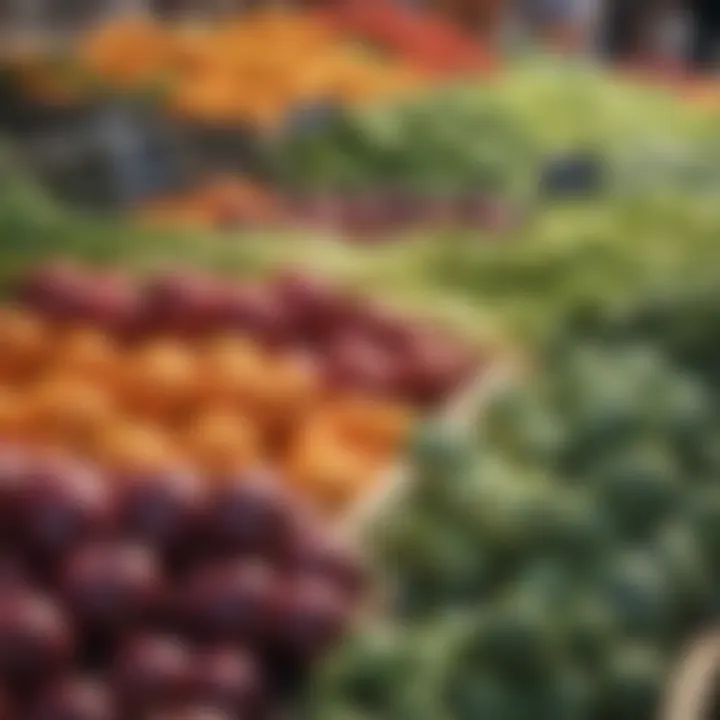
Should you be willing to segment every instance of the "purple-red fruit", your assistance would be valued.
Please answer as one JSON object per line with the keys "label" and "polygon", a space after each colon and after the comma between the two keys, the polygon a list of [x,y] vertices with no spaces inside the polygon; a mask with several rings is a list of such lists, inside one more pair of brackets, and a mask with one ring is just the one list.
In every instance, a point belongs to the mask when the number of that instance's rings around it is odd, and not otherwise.
{"label": "purple-red fruit", "polygon": [[203,518],[205,495],[197,477],[189,473],[167,473],[163,474],[140,475],[122,478],[117,482],[118,492],[116,497],[118,517],[120,528],[126,536],[162,550],[174,549],[182,544],[193,540]]}
{"label": "purple-red fruit", "polygon": [[239,553],[274,557],[284,552],[290,539],[292,520],[290,502],[284,491],[272,477],[247,478],[239,477],[227,483],[215,494],[208,510],[206,535],[214,549],[224,553]]}
{"label": "purple-red fruit", "polygon": [[284,344],[289,338],[290,331],[288,315],[283,305],[267,286],[247,285],[229,285],[219,290],[222,325],[229,330],[241,333],[273,346]]}
{"label": "purple-red fruit", "polygon": [[235,713],[227,713],[218,708],[214,708],[190,706],[186,707],[174,708],[170,710],[159,712],[150,716],[149,720],[245,720],[244,717]]}
{"label": "purple-red fruit", "polygon": [[193,659],[192,679],[191,683],[193,700],[200,706],[219,708],[231,713],[256,711],[263,702],[264,685],[261,671],[255,659],[247,652],[232,648],[216,648],[198,653]]}
{"label": "purple-red fruit", "polygon": [[88,279],[87,275],[79,268],[73,264],[63,261],[56,261],[35,269],[26,276],[18,289],[19,298],[32,309],[50,318],[63,321],[75,319],[82,304],[85,285]]}
{"label": "purple-red fruit", "polygon": [[152,551],[146,547],[122,543],[97,543],[82,548],[70,557],[63,568],[61,579],[61,589],[66,602],[80,624],[94,631],[118,633],[126,630],[155,610],[162,596],[163,586],[161,570]]}
{"label": "purple-red fruit", "polygon": [[277,278],[274,283],[275,293],[285,307],[296,335],[310,343],[325,342],[332,337],[358,314],[357,303],[354,298],[345,295],[324,281],[302,273],[288,273]]}
{"label": "purple-red fruit", "polygon": [[305,576],[323,581],[342,592],[351,600],[360,599],[367,583],[367,574],[366,569],[358,554],[350,548],[315,533],[310,532],[299,538],[292,553],[292,568],[299,577]]}
{"label": "purple-red fruit", "polygon": [[102,683],[88,679],[75,677],[69,677],[54,683],[42,693],[39,699],[32,703],[32,708],[29,714],[29,720],[120,720],[120,716],[113,697],[109,690]]}
{"label": "purple-red fruit", "polygon": [[111,676],[114,689],[124,708],[135,713],[141,713],[174,706],[187,700],[190,693],[191,668],[189,651],[182,642],[174,638],[148,635],[132,638],[120,649],[113,665]]}
{"label": "purple-red fruit", "polygon": [[72,659],[74,646],[73,629],[59,607],[47,598],[27,590],[18,589],[12,592],[0,593],[0,676],[21,682],[34,682],[65,667]]}
{"label": "purple-red fruit", "polygon": [[201,568],[189,579],[180,599],[181,622],[193,636],[216,641],[227,641],[264,640],[269,634],[274,618],[274,609],[277,605],[278,582],[274,572],[267,564],[251,561],[237,561],[227,564]]}
{"label": "purple-red fruit", "polygon": [[298,662],[309,663],[318,659],[340,638],[350,619],[350,613],[346,597],[326,581],[312,578],[302,578],[288,586],[282,596],[277,622],[274,628],[276,639],[282,649]]}
{"label": "purple-red fruit", "polygon": [[105,273],[96,276],[85,283],[81,301],[79,321],[98,327],[107,332],[116,336],[125,337],[136,328],[141,314],[140,295],[136,287],[123,275]]}
{"label": "purple-red fruit", "polygon": [[23,485],[30,472],[30,465],[27,453],[12,447],[3,447],[0,453],[0,539],[12,541],[14,532],[17,528],[17,515],[19,495],[19,490]]}
{"label": "purple-red fruit", "polygon": [[203,334],[217,329],[220,315],[220,298],[216,284],[211,279],[187,270],[168,273],[155,278],[145,287],[142,304],[148,332],[168,332],[182,334]]}
{"label": "purple-red fruit", "polygon": [[391,355],[378,344],[361,335],[347,334],[338,340],[329,348],[326,360],[327,376],[331,386],[361,391],[371,395],[384,396],[392,394],[394,382],[395,368]]}
{"label": "purple-red fruit", "polygon": [[47,460],[37,465],[25,476],[25,481],[18,490],[15,503],[15,522],[21,543],[32,552],[56,559],[84,542],[105,532],[112,523],[112,508],[111,497],[106,483],[90,468],[81,464],[65,460]]}

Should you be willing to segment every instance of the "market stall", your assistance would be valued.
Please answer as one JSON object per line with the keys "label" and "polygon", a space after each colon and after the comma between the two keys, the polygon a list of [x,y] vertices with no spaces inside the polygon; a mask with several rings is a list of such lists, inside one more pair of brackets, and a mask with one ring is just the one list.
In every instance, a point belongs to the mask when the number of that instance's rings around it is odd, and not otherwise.
{"label": "market stall", "polygon": [[[273,720],[280,718],[319,720],[654,720],[694,720],[687,709],[707,699],[720,594],[719,380],[720,140],[717,107],[696,95],[575,61],[533,55],[530,61],[496,57],[438,17],[381,3],[320,9],[255,9],[224,23],[163,24],[145,17],[90,30],[72,53],[15,56],[6,66],[0,188],[0,698],[14,720]],[[690,646],[699,658],[689,699],[674,694]]]}

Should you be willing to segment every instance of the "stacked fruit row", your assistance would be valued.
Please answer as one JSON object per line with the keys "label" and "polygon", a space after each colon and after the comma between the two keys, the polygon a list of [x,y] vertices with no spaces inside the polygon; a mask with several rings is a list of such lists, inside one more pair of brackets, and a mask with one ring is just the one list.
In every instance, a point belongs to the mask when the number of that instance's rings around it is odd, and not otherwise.
{"label": "stacked fruit row", "polygon": [[422,84],[422,78],[409,63],[359,51],[329,24],[302,12],[259,10],[241,18],[189,33],[146,20],[117,21],[92,33],[69,61],[76,71],[70,75],[30,61],[26,75],[31,87],[45,98],[78,99],[98,86],[116,91],[142,91],[159,89],[166,107],[179,118],[210,125],[245,125],[266,130],[282,126],[292,110],[319,102],[332,102],[344,106],[386,98],[416,90]]}
{"label": "stacked fruit row", "polygon": [[186,274],[154,278],[141,288],[120,277],[87,273],[70,266],[57,265],[34,272],[19,291],[23,304],[0,314],[0,431],[6,440],[41,448],[56,447],[90,458],[115,471],[134,472],[190,467],[216,482],[261,465],[274,466],[290,484],[329,511],[341,511],[361,495],[396,455],[421,410],[436,407],[465,379],[472,368],[472,355],[453,340],[408,324],[305,277],[286,277],[264,285],[232,286]]}
{"label": "stacked fruit row", "polygon": [[36,459],[6,448],[0,454],[0,507],[3,554],[0,563],[0,675],[3,717],[45,720],[64,718],[111,720],[168,718],[230,720],[278,717],[280,705],[304,677],[310,665],[323,656],[356,615],[363,592],[364,573],[353,554],[318,532],[316,523],[268,476],[239,475],[220,488],[211,488],[185,473],[108,477],[89,466],[57,457]]}
{"label": "stacked fruit row", "polygon": [[150,200],[141,207],[138,216],[141,222],[156,227],[231,230],[274,227],[305,227],[338,233],[350,239],[366,242],[384,241],[395,233],[434,227],[504,231],[517,225],[517,217],[506,204],[492,197],[476,193],[447,198],[427,197],[407,192],[380,191],[361,193],[323,195],[318,197],[292,198],[249,180],[224,178],[198,187],[191,191]]}

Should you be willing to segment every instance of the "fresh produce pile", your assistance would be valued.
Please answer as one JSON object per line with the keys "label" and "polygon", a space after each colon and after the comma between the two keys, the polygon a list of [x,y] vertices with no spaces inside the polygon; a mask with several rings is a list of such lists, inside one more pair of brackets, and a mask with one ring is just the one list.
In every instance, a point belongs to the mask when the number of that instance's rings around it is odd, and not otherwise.
{"label": "fresh produce pile", "polygon": [[431,228],[468,230],[473,229],[501,232],[511,229],[522,218],[508,204],[496,198],[471,195],[467,197],[443,198],[420,197],[409,193],[391,193],[387,192],[317,196],[312,194],[296,197],[284,196],[270,187],[247,179],[241,180],[229,177],[212,180],[192,190],[151,199],[141,205],[136,215],[140,222],[151,227],[224,231],[276,229],[302,227],[317,233],[324,233],[366,243],[385,242],[396,233],[406,234],[421,229],[426,231]]}
{"label": "fresh produce pile", "polygon": [[347,510],[352,501],[364,496],[401,447],[418,413],[440,407],[477,369],[471,350],[439,330],[401,318],[303,275],[284,276],[264,284],[229,284],[184,271],[149,279],[141,288],[117,274],[84,272],[73,266],[54,265],[37,269],[19,287],[20,307],[5,309],[0,316],[2,390],[0,419],[3,439],[42,447],[55,446],[90,457],[115,472],[156,472],[179,466],[190,467],[211,481],[269,463],[294,487],[327,511]]}
{"label": "fresh produce pile", "polygon": [[0,576],[0,673],[3,683],[3,710],[9,718],[115,720],[126,718],[173,718],[229,720],[276,717],[312,663],[326,652],[356,615],[363,588],[363,574],[353,555],[322,534],[268,476],[240,473],[223,485],[207,486],[191,474],[105,475],[92,467],[57,457],[18,454],[5,446],[0,454],[0,505],[3,551]]}
{"label": "fresh produce pile", "polygon": [[[374,188],[402,189],[428,195],[442,196],[486,192],[509,194],[536,192],[546,163],[579,153],[599,166],[606,185],[626,193],[660,187],[691,186],[694,190],[717,187],[718,142],[716,112],[678,99],[670,92],[622,80],[594,67],[562,66],[535,57],[531,66],[522,64],[482,83],[471,80],[417,95],[344,113],[314,132],[292,135],[278,150],[277,163],[286,182],[325,190]],[[573,163],[561,177],[561,190],[572,190],[573,185],[583,186],[583,166],[573,174]]]}
{"label": "fresh produce pile", "polygon": [[377,559],[394,591],[398,623],[370,625],[328,663],[311,695],[311,718],[523,718],[641,720],[655,718],[668,672],[692,633],[717,616],[720,584],[717,384],[718,320],[715,290],[651,298],[623,314],[608,313],[603,305],[565,325],[528,381],[499,397],[472,440],[435,426],[418,437],[414,453],[414,481],[399,500],[403,512],[388,508],[371,532]]}
{"label": "fresh produce pile", "polygon": [[[282,129],[294,112],[316,104],[352,106],[417,91],[439,73],[485,70],[486,61],[478,45],[439,21],[396,9],[392,3],[367,4],[347,3],[326,13],[262,9],[206,27],[168,27],[150,20],[117,21],[90,34],[76,52],[62,62],[27,60],[19,68],[33,94],[49,99],[81,99],[96,90],[140,93],[155,92],[174,117],[195,123],[225,126],[248,126],[266,131]],[[361,45],[364,38],[382,46],[382,52]]]}
{"label": "fresh produce pile", "polygon": [[361,0],[347,0],[328,4],[319,13],[321,18],[348,36],[360,38],[401,59],[412,67],[432,75],[446,76],[487,74],[497,68],[498,60],[488,49],[481,46],[473,36],[466,34],[456,24],[445,21],[442,14],[426,10],[422,11],[388,0],[375,0],[368,2]]}
{"label": "fresh produce pile", "polygon": [[35,269],[14,285],[10,301],[0,311],[0,675],[4,699],[13,717],[118,720],[125,718],[276,718],[306,682],[309,672],[357,618],[367,602],[366,574],[356,546],[343,539],[344,523],[393,462],[419,414],[436,410],[477,367],[470,349],[434,326],[407,320],[338,288],[301,274],[283,275],[261,282],[232,283],[182,270],[135,281],[118,272],[91,271],[74,264],[58,262]]}

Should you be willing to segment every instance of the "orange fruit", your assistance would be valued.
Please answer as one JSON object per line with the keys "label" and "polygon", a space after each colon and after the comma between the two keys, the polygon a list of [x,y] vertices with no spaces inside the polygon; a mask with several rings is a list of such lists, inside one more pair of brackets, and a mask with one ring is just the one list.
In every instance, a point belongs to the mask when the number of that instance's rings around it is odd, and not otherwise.
{"label": "orange fruit", "polygon": [[183,435],[183,445],[201,470],[215,476],[224,476],[255,467],[261,458],[261,439],[257,428],[252,422],[238,415],[221,410],[211,410],[200,414]]}
{"label": "orange fruit", "polygon": [[114,415],[114,405],[106,390],[100,386],[74,376],[54,375],[43,379],[31,390],[28,399],[31,429],[39,438],[52,443],[66,444],[76,448],[86,450],[94,442],[97,435]]}
{"label": "orange fruit", "polygon": [[317,502],[321,508],[334,514],[346,509],[364,490],[374,479],[375,468],[368,459],[335,436],[319,423],[306,429],[296,441],[290,453],[287,466],[290,482]]}
{"label": "orange fruit", "polygon": [[394,402],[358,396],[347,396],[336,400],[322,411],[329,422],[335,427],[338,434],[352,444],[382,456],[387,456],[398,450],[409,436],[415,418],[412,410],[407,406]]}
{"label": "orange fruit", "polygon": [[251,342],[239,337],[221,337],[210,343],[200,354],[198,363],[200,382],[200,396],[207,404],[227,406],[229,408],[255,406],[262,389],[266,372],[266,359],[258,347]]}
{"label": "orange fruit", "polygon": [[120,473],[136,473],[164,471],[177,466],[181,458],[171,439],[160,427],[126,420],[120,420],[106,425],[95,445],[95,455],[100,463],[111,470]]}
{"label": "orange fruit", "polygon": [[112,338],[104,333],[88,328],[78,328],[64,333],[59,339],[53,353],[55,357],[54,366],[58,371],[72,375],[112,385],[116,380],[120,360],[118,350]]}
{"label": "orange fruit", "polygon": [[29,407],[22,392],[3,385],[0,389],[0,441],[7,442],[23,441],[28,438],[29,424]]}
{"label": "orange fruit", "polygon": [[141,415],[171,421],[188,409],[197,397],[198,385],[197,363],[193,353],[181,343],[172,341],[155,341],[139,349],[127,359],[122,368],[120,385],[121,397],[129,409]]}
{"label": "orange fruit", "polygon": [[47,329],[40,320],[23,310],[9,307],[0,308],[0,374],[12,380],[25,376],[33,371],[42,360],[47,348]]}
{"label": "orange fruit", "polygon": [[309,411],[319,400],[322,390],[321,374],[316,364],[297,355],[285,355],[274,359],[269,362],[258,389],[260,393],[257,410],[264,421],[273,426],[279,424],[287,426]]}

